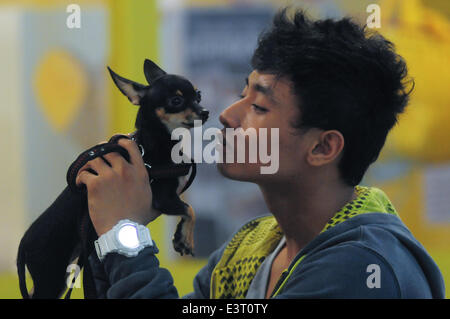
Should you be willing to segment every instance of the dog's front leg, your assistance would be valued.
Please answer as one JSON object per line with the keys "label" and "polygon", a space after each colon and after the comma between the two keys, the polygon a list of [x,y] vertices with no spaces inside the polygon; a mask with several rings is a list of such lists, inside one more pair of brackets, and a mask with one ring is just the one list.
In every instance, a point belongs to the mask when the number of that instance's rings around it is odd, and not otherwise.
{"label": "dog's front leg", "polygon": [[181,218],[177,226],[176,231],[173,238],[173,245],[174,249],[182,255],[187,254],[194,255],[194,233],[195,217],[195,213],[192,207],[188,205],[186,208],[186,214],[181,216]]}

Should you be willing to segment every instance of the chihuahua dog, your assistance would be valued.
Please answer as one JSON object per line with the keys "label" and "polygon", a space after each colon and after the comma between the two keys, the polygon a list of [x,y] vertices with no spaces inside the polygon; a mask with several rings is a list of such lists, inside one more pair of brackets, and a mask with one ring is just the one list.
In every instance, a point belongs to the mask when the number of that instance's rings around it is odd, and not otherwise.
{"label": "chihuahua dog", "polygon": [[[94,282],[88,259],[94,249],[93,243],[98,238],[88,214],[87,197],[84,185],[76,186],[75,180],[80,168],[90,160],[110,152],[117,152],[129,161],[129,153],[116,142],[121,138],[132,138],[141,149],[143,160],[148,170],[153,197],[151,212],[155,218],[161,214],[176,215],[181,216],[173,238],[174,249],[181,254],[193,254],[194,246],[193,234],[195,219],[195,213],[191,206],[180,199],[179,195],[190,186],[195,176],[196,168],[195,163],[184,154],[185,161],[181,164],[175,164],[171,158],[172,147],[179,141],[171,139],[171,131],[178,127],[193,128],[195,120],[201,120],[202,124],[208,119],[209,112],[199,105],[201,98],[200,92],[192,85],[190,81],[179,75],[168,74],[150,60],[144,60],[144,74],[149,85],[144,85],[119,76],[108,67],[112,79],[121,92],[135,105],[139,106],[135,124],[136,131],[129,136],[115,135],[106,143],[100,144],[82,153],[69,168],[67,175],[68,185],[55,201],[26,231],[19,246],[17,262],[20,290],[24,298],[59,298],[67,288],[67,274],[68,264],[78,263],[79,268],[84,267],[83,283],[85,298],[96,298]],[[28,293],[25,281],[25,265],[33,280],[33,294]],[[71,288],[65,297],[70,297]]]}

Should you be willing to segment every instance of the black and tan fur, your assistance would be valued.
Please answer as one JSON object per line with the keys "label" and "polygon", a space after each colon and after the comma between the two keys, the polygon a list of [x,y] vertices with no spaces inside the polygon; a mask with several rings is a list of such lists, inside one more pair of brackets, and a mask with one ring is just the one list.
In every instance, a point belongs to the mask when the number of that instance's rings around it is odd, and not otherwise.
{"label": "black and tan fur", "polygon": [[[151,61],[147,59],[144,64],[144,73],[149,85],[144,85],[121,77],[108,68],[115,83],[122,93],[134,104],[139,106],[135,124],[136,130],[132,135],[137,144],[144,150],[143,161],[150,165],[149,175],[152,180],[151,185],[153,196],[152,212],[156,217],[159,213],[182,216],[172,240],[174,249],[181,254],[193,254],[194,246],[193,235],[195,220],[194,209],[179,198],[180,192],[185,190],[187,181],[191,181],[189,174],[193,174],[192,170],[186,175],[169,174],[177,169],[171,158],[171,149],[179,141],[171,140],[171,131],[178,127],[192,128],[195,120],[201,120],[203,124],[208,119],[208,111],[200,106],[200,92],[186,79],[177,75],[168,74]],[[88,213],[86,192],[79,192],[68,186],[51,205],[29,228],[24,235],[19,246],[17,262],[20,288],[23,298],[59,298],[67,288],[66,281],[66,271],[68,265],[77,261],[80,267],[84,267],[83,285],[86,298],[96,298],[96,294],[88,257],[93,253],[93,242],[97,237]],[[34,285],[32,294],[27,291],[25,280],[25,265],[31,275]],[[194,164],[190,169],[196,169]]]}
{"label": "black and tan fur", "polygon": [[[144,162],[150,163],[152,167],[173,163],[171,157],[171,150],[178,141],[170,139],[172,130],[179,127],[192,128],[195,120],[207,121],[209,112],[199,105],[201,99],[200,92],[186,79],[180,76],[168,74],[151,61],[147,59],[144,64],[144,72],[149,85],[145,86],[121,77],[109,69],[111,75],[118,88],[134,105],[140,105],[136,121],[136,131],[134,135],[137,143],[142,144],[145,150]],[[193,254],[193,230],[195,218],[192,208],[181,200],[176,192],[185,185],[187,176],[170,179],[156,179],[151,184],[153,195],[153,208],[162,213],[170,215],[179,215],[183,217],[177,228],[173,243],[176,251],[182,254]]]}

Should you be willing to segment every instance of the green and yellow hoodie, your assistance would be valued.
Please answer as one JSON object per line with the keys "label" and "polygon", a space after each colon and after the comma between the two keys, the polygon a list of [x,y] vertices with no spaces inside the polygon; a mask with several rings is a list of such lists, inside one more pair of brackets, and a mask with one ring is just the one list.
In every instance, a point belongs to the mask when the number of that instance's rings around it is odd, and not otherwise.
{"label": "green and yellow hoodie", "polygon": [[[301,250],[281,276],[272,294],[272,298],[445,298],[444,282],[440,270],[432,259],[403,223],[386,195],[379,188],[356,186],[357,198],[347,204],[335,214],[325,226],[319,235]],[[211,255],[206,266],[200,270],[194,280],[194,291],[183,298],[245,298],[258,271],[265,260],[272,254],[283,238],[283,234],[274,217],[270,215],[251,220],[233,235],[231,239]],[[99,262],[96,256],[91,256],[90,261],[93,269],[99,296],[105,298],[179,298],[170,273],[161,267],[155,255],[158,251],[156,245],[145,248],[137,257],[129,258],[116,254],[107,255],[103,263]]]}

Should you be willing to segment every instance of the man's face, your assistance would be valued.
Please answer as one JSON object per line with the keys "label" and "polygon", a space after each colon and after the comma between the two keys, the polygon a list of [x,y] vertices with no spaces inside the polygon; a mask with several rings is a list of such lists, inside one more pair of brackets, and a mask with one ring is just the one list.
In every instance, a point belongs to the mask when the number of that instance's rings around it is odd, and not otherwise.
{"label": "man's face", "polygon": [[[257,163],[249,163],[248,152],[248,137],[246,141],[246,153],[245,163],[225,163],[225,153],[230,150],[224,146],[224,163],[218,163],[218,169],[223,175],[232,179],[254,182],[258,184],[268,182],[281,182],[287,179],[298,178],[302,175],[305,166],[304,155],[308,145],[307,133],[302,135],[299,129],[292,127],[293,123],[298,121],[300,114],[297,98],[291,88],[291,82],[287,79],[282,77],[277,79],[275,75],[253,71],[249,76],[241,98],[222,112],[219,119],[225,128],[240,129],[244,130],[255,128],[259,141],[261,137],[260,132],[262,128],[267,128],[267,155],[272,153],[278,145],[278,158],[274,158],[270,160],[278,160],[278,170],[272,174],[261,174],[260,167],[270,165],[259,160],[259,153]],[[278,129],[278,139],[272,140],[272,136],[274,127]],[[235,155],[238,149],[234,147]],[[235,138],[234,145],[238,144]]]}

